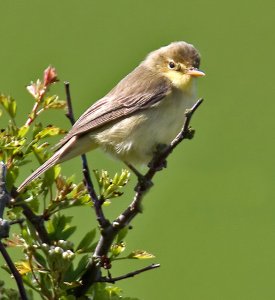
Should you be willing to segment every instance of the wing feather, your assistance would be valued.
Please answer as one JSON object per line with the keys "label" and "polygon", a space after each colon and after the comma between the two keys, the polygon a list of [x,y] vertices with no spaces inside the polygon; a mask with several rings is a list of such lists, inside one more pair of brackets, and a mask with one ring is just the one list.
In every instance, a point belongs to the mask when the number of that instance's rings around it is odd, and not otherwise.
{"label": "wing feather", "polygon": [[[57,146],[57,149],[61,147],[75,135],[82,135],[92,130],[105,125],[121,118],[127,117],[136,112],[150,107],[162,100],[165,96],[171,92],[171,86],[169,81],[164,77],[160,76],[141,65],[127,76],[112,90],[104,97],[96,102],[82,114],[68,133],[60,142]],[[144,71],[147,75],[145,80],[144,76]]]}

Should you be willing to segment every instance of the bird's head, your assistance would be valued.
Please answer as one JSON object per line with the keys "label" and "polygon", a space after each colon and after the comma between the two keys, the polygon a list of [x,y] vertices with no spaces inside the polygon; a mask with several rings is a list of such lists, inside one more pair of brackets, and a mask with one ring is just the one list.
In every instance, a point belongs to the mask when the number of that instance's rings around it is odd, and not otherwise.
{"label": "bird's head", "polygon": [[185,42],[182,41],[178,42],[174,42],[157,50],[150,53],[145,60],[144,64],[153,71],[158,73],[164,76],[169,79],[174,87],[177,88],[186,90],[190,85],[194,78],[201,77],[205,75],[199,68],[200,62],[200,55],[194,46]]}

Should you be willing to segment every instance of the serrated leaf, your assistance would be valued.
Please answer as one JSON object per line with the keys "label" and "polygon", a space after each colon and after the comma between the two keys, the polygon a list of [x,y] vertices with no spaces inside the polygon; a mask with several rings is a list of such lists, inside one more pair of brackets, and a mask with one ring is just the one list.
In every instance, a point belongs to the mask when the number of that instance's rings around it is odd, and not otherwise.
{"label": "serrated leaf", "polygon": [[66,240],[75,232],[77,228],[76,226],[71,226],[73,227],[70,227],[66,229],[64,229],[60,234],[60,238],[58,239],[62,239]]}
{"label": "serrated leaf", "polygon": [[86,269],[89,262],[89,256],[90,255],[86,254],[80,260],[76,268],[70,275],[70,280],[73,281],[78,279],[83,273]]}
{"label": "serrated leaf", "polygon": [[46,295],[48,299],[52,299],[54,298],[52,294],[52,282],[50,277],[49,274],[45,273],[40,273],[40,278],[41,282],[40,283],[43,288],[43,294],[47,294]]}
{"label": "serrated leaf", "polygon": [[26,244],[27,243],[29,245],[33,245],[33,244],[37,239],[37,234],[36,230],[32,224],[29,220],[24,221],[26,222],[25,226],[22,229],[21,234],[22,232],[22,236],[24,239]]}
{"label": "serrated leaf", "polygon": [[122,299],[121,294],[122,290],[119,287],[115,286],[106,285],[105,283],[97,283],[93,285],[89,292],[89,295],[92,295],[92,299],[109,300],[118,300]]}
{"label": "serrated leaf", "polygon": [[92,230],[85,235],[80,242],[76,250],[77,251],[81,253],[83,251],[91,245],[96,235],[96,230],[94,229]]}
{"label": "serrated leaf", "polygon": [[25,137],[29,130],[30,126],[23,125],[23,126],[19,128],[18,135],[19,138],[21,138]]}
{"label": "serrated leaf", "polygon": [[39,264],[45,268],[46,268],[48,267],[46,259],[39,253],[36,251],[34,252],[33,253],[33,254],[36,260]]}
{"label": "serrated leaf", "polygon": [[43,105],[44,109],[62,109],[66,107],[67,106],[67,102],[62,100],[59,100],[59,97],[56,95],[52,95],[54,96],[47,97],[44,102]]}
{"label": "serrated leaf", "polygon": [[128,256],[128,258],[135,259],[149,259],[154,258],[156,257],[152,254],[147,252],[148,251],[142,250],[134,250],[136,251],[132,251]]}
{"label": "serrated leaf", "polygon": [[11,117],[13,118],[17,115],[16,114],[17,105],[14,99],[11,99],[11,102],[9,108],[9,112]]}
{"label": "serrated leaf", "polygon": [[32,134],[33,140],[35,137],[42,129],[43,128],[42,123],[36,123],[33,127],[33,134],[32,132],[33,136]]}
{"label": "serrated leaf", "polygon": [[110,297],[116,296],[120,296],[120,295],[122,291],[122,289],[116,286],[107,286],[105,289],[107,292],[110,298],[111,300],[112,298]]}
{"label": "serrated leaf", "polygon": [[61,167],[60,165],[56,165],[52,168],[51,168],[44,173],[43,187],[50,187],[54,182],[60,173],[61,171]]}
{"label": "serrated leaf", "polygon": [[12,119],[15,117],[16,113],[16,105],[17,107],[15,100],[9,96],[1,95],[0,96],[0,103],[4,108],[8,114],[9,114]]}
{"label": "serrated leaf", "polygon": [[51,220],[47,223],[47,227],[49,234],[50,238],[53,240],[65,240],[76,230],[76,226],[71,226],[70,224],[72,220],[72,217],[58,214],[55,214]]}
{"label": "serrated leaf", "polygon": [[118,243],[114,244],[113,244],[110,249],[111,252],[114,257],[116,257],[120,255],[124,250],[125,252],[126,246],[127,245],[123,242]]}
{"label": "serrated leaf", "polygon": [[20,274],[20,275],[24,275],[32,271],[31,267],[28,261],[19,261],[14,263],[16,268]]}
{"label": "serrated leaf", "polygon": [[30,198],[25,200],[26,203],[28,203],[28,205],[33,211],[34,212],[38,212],[40,204],[40,202],[38,198],[36,197],[32,197]]}
{"label": "serrated leaf", "polygon": [[124,169],[123,168],[117,185],[119,186],[123,186],[127,184],[129,180],[130,176],[130,172],[128,170]]}
{"label": "serrated leaf", "polygon": [[44,138],[49,137],[55,136],[57,135],[66,133],[66,131],[55,126],[49,125],[41,130],[40,132],[35,135],[35,139],[38,140],[40,140]]}

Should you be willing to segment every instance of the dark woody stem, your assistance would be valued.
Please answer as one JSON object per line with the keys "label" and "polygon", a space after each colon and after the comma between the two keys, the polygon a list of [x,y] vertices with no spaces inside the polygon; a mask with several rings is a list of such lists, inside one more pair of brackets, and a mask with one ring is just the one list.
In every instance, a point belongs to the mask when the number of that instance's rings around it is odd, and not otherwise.
{"label": "dark woody stem", "polygon": [[4,163],[0,162],[0,253],[1,253],[13,276],[16,282],[21,299],[26,300],[28,299],[26,293],[23,282],[22,278],[15,266],[4,245],[1,240],[3,238],[7,237],[9,233],[9,227],[10,223],[7,221],[3,219],[4,208],[7,206],[11,199],[11,197],[7,191],[6,188],[6,167]]}
{"label": "dark woody stem", "polygon": [[[102,208],[102,204],[100,200],[99,200],[95,191],[93,183],[91,178],[88,164],[87,159],[85,154],[83,154],[82,156],[81,154],[82,162],[83,174],[88,192],[93,202],[97,220],[99,224],[102,229],[106,228],[110,223],[105,217]],[[67,103],[68,110],[66,114],[66,115],[70,121],[72,126],[74,125],[75,121],[72,105],[69,82],[65,82],[66,99]]]}
{"label": "dark woody stem", "polygon": [[[92,259],[81,278],[82,285],[71,292],[78,297],[83,296],[90,287],[90,286],[96,282],[101,282],[105,280],[101,276],[101,266],[100,259],[105,256],[107,256],[109,250],[118,232],[123,228],[129,225],[129,224],[141,211],[141,203],[146,193],[153,187],[152,180],[156,173],[163,169],[164,166],[168,157],[173,151],[183,140],[193,138],[194,132],[189,125],[193,115],[203,101],[201,97],[193,106],[193,107],[185,112],[185,121],[181,131],[170,144],[171,145],[166,146],[156,153],[149,164],[149,169],[145,175],[137,174],[138,181],[135,190],[135,194],[132,202],[112,223],[105,227],[101,234],[100,240],[97,245]],[[123,278],[127,278],[127,274],[122,277]]]}
{"label": "dark woody stem", "polygon": [[133,277],[137,275],[146,271],[152,270],[160,267],[160,264],[152,264],[148,266],[138,270],[131,272],[128,273],[121,276],[115,277],[102,277],[100,280],[100,282],[103,282],[114,283],[121,280]]}

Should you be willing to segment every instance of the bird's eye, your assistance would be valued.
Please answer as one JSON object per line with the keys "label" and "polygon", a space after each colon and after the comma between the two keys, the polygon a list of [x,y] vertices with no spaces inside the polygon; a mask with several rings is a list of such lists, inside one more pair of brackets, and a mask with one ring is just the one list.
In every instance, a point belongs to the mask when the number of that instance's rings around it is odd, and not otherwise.
{"label": "bird's eye", "polygon": [[176,65],[175,63],[171,61],[171,63],[170,61],[168,65],[170,69],[175,69]]}

